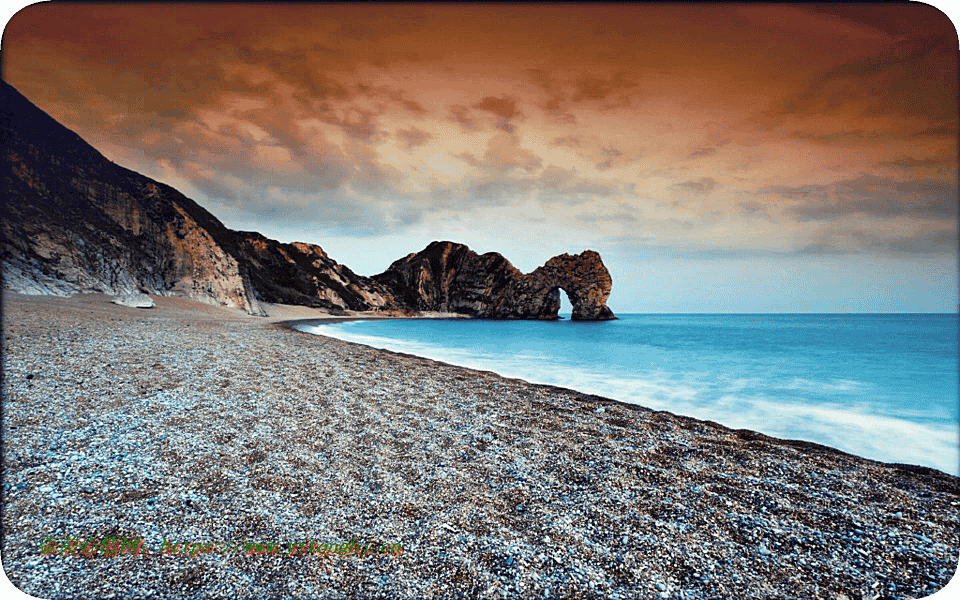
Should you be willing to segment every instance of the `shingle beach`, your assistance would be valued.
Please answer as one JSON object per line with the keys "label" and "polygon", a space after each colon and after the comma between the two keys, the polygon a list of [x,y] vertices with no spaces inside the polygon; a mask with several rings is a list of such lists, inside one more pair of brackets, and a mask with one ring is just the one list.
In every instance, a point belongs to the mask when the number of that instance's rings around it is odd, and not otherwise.
{"label": "shingle beach", "polygon": [[[38,598],[788,598],[843,600],[926,597],[953,578],[960,554],[960,491],[958,478],[931,469],[874,462],[814,444],[782,440],[559,388],[534,384],[291,330],[290,321],[324,316],[310,309],[267,305],[268,319],[180,298],[156,298],[152,310],[116,306],[107,296],[35,297],[3,293],[3,568],[19,589]],[[143,553],[116,557],[43,555],[46,539],[143,538]],[[282,555],[161,555],[163,540],[219,545],[236,540],[280,543]],[[401,556],[287,555],[292,542],[341,543],[355,539],[364,544],[402,543]]]}

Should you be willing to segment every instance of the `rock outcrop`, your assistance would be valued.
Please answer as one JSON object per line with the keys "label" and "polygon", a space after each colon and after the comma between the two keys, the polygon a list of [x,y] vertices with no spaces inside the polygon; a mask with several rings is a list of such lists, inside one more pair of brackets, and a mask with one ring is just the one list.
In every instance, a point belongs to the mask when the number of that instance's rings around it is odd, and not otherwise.
{"label": "rock outcrop", "polygon": [[115,304],[135,308],[154,308],[155,304],[151,298],[146,294],[134,293],[130,293],[114,297],[111,301]]}
{"label": "rock outcrop", "polygon": [[234,239],[235,254],[246,266],[257,297],[260,301],[308,306],[325,309],[335,313],[347,310],[363,311],[400,309],[389,292],[370,278],[357,275],[347,267],[331,259],[319,246],[303,243],[284,244],[267,238],[256,232],[235,232]]}
{"label": "rock outcrop", "polygon": [[432,243],[424,250],[396,261],[384,272],[372,278],[391,292],[400,303],[415,310],[452,312],[487,318],[556,319],[560,308],[560,289],[566,292],[573,306],[572,318],[579,320],[608,320],[616,318],[606,303],[611,291],[612,280],[598,253],[588,250],[576,256],[565,254],[553,258],[530,274],[523,274],[499,253],[478,254],[464,245],[446,241]]}

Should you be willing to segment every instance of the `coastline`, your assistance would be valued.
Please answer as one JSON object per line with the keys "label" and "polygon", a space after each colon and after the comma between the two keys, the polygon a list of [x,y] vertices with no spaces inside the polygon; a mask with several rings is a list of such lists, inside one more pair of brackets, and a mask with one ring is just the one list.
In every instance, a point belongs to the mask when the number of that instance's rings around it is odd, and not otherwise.
{"label": "coastline", "polygon": [[[604,398],[291,330],[290,323],[397,316],[321,315],[304,308],[267,305],[268,319],[178,298],[155,298],[156,309],[119,308],[102,295],[68,298],[32,297],[4,292],[4,444],[5,494],[3,557],[7,576],[23,591],[42,597],[101,594],[219,597],[338,594],[343,597],[446,597],[463,590],[470,597],[552,596],[857,598],[879,593],[895,598],[923,597],[946,584],[956,571],[960,534],[958,478],[928,468],[878,463],[812,443],[783,440]],[[366,536],[403,541],[404,555],[379,562],[295,561],[272,557],[169,559],[40,557],[36,549],[47,535],[138,535],[151,547],[167,536],[188,539],[335,539]]]}
{"label": "coastline", "polygon": [[[494,372],[507,378],[552,385],[721,424],[731,429],[751,429],[774,438],[806,440],[879,462],[917,464],[959,476],[957,428],[956,361],[949,358],[956,353],[956,315],[905,320],[893,315],[800,316],[784,315],[627,315],[620,322],[575,324],[474,319],[462,323],[443,319],[336,322],[313,326],[294,323],[294,329],[473,369]],[[815,333],[826,323],[832,329],[855,333],[814,341],[800,332]],[[745,335],[722,335],[700,346],[692,346],[697,336],[742,329]],[[895,323],[900,334],[887,336],[885,343],[864,331],[889,328]],[[903,345],[925,339],[922,349],[904,352]],[[768,343],[781,350],[771,354],[757,351]],[[678,336],[677,344],[663,343],[661,335]],[[776,358],[789,352],[790,359],[777,365]],[[764,329],[777,337],[760,334]]]}
{"label": "coastline", "polygon": [[272,321],[272,324],[286,329],[295,330],[297,325],[316,325],[357,321],[375,321],[399,319],[415,320],[422,319],[436,319],[453,320],[472,319],[473,317],[451,313],[424,313],[413,315],[388,315],[356,313],[351,315],[344,316],[332,315],[319,317]]}

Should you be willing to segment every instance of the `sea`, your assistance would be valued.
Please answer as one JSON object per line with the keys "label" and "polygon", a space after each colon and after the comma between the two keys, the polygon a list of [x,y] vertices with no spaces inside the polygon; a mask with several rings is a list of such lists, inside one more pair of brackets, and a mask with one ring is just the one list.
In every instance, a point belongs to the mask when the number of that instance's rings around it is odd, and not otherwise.
{"label": "sea", "polygon": [[363,320],[298,326],[300,330],[535,382],[556,385],[654,409],[714,421],[731,428],[746,428],[781,438],[812,441],[875,460],[927,466],[955,475],[960,474],[960,399],[958,395],[958,314],[623,314],[615,321],[434,319]]}

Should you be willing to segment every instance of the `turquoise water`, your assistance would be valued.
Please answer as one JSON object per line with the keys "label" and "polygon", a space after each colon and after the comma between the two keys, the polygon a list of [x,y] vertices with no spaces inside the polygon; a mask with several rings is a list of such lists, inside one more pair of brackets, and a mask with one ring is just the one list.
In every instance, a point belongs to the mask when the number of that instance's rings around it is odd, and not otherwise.
{"label": "turquoise water", "polygon": [[815,441],[875,460],[925,465],[958,475],[960,420],[958,413],[958,315],[850,314],[764,314],[752,315],[628,314],[607,322],[455,320],[402,320],[362,321],[299,327],[305,331],[494,372],[529,381],[562,386],[652,408],[718,422],[729,427],[753,429],[777,437]]}

